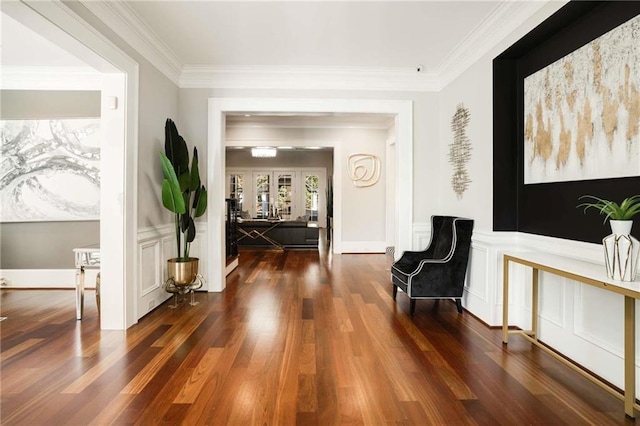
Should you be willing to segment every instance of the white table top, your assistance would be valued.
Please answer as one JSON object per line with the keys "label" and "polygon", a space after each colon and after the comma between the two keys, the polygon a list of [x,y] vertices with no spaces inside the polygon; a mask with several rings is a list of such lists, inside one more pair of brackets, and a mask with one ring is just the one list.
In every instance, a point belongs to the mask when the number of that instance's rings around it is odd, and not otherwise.
{"label": "white table top", "polygon": [[98,268],[100,267],[101,259],[99,243],[87,246],[73,249],[75,260],[75,264],[76,268],[90,268],[88,267]]}
{"label": "white table top", "polygon": [[613,287],[608,290],[626,294],[629,293],[637,293],[633,296],[640,299],[640,281],[626,282],[611,279],[607,275],[604,263],[593,263],[548,253],[534,252],[515,252],[505,252],[504,255],[519,259],[541,267],[537,269],[545,270],[547,268],[577,276],[585,279],[580,281],[593,285],[594,283],[586,281],[594,281],[602,284],[602,287]]}

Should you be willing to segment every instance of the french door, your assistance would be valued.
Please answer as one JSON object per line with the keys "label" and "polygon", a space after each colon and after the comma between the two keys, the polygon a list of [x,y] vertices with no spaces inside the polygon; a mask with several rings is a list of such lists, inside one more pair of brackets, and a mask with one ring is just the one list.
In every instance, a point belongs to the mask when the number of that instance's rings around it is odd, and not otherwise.
{"label": "french door", "polygon": [[305,215],[308,221],[324,224],[326,220],[326,169],[317,169],[297,168],[293,169],[227,169],[225,191],[227,197],[238,199],[242,215],[251,218],[258,218],[265,219],[276,216],[286,220],[291,220]]}

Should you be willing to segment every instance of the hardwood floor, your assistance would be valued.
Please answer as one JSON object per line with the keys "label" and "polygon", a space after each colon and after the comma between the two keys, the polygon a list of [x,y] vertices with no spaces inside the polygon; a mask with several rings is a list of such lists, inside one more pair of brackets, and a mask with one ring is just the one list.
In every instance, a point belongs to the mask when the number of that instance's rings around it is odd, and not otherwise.
{"label": "hardwood floor", "polygon": [[501,343],[499,330],[489,329],[468,313],[457,314],[454,303],[418,301],[414,318],[408,317],[409,301],[402,293],[394,303],[389,280],[390,258],[384,255],[346,255],[330,257],[322,251],[242,251],[239,268],[228,278],[227,289],[221,294],[197,293],[198,305],[169,309],[166,302],[126,332],[99,330],[93,293],[88,293],[84,320],[75,321],[74,292],[59,290],[2,290],[0,314],[9,318],[1,322],[1,425],[174,424],[197,425],[270,425],[399,424],[412,425],[617,424],[634,423],[624,415],[623,403],[521,339],[513,338],[506,348]]}

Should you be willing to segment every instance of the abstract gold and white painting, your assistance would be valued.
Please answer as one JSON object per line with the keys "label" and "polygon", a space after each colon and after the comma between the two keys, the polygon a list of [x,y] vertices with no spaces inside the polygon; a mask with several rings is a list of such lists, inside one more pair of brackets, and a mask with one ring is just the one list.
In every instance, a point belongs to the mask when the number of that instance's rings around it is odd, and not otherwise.
{"label": "abstract gold and white painting", "polygon": [[0,222],[54,221],[65,220],[98,220],[100,213],[100,119],[66,119],[62,120],[0,120]]}
{"label": "abstract gold and white painting", "polygon": [[640,175],[640,15],[626,22],[548,66],[525,78],[524,83],[524,183],[528,184],[623,177]]}

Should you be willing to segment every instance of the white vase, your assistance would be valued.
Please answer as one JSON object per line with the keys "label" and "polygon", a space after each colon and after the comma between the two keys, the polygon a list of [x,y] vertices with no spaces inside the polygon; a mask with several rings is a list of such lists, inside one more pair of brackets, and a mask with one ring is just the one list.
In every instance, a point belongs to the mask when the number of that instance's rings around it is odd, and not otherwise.
{"label": "white vase", "polygon": [[634,281],[636,276],[640,249],[640,242],[630,235],[633,221],[629,220],[624,221],[616,220],[610,220],[611,228],[613,233],[603,239],[603,243],[605,256],[605,264],[609,278],[624,281]]}

